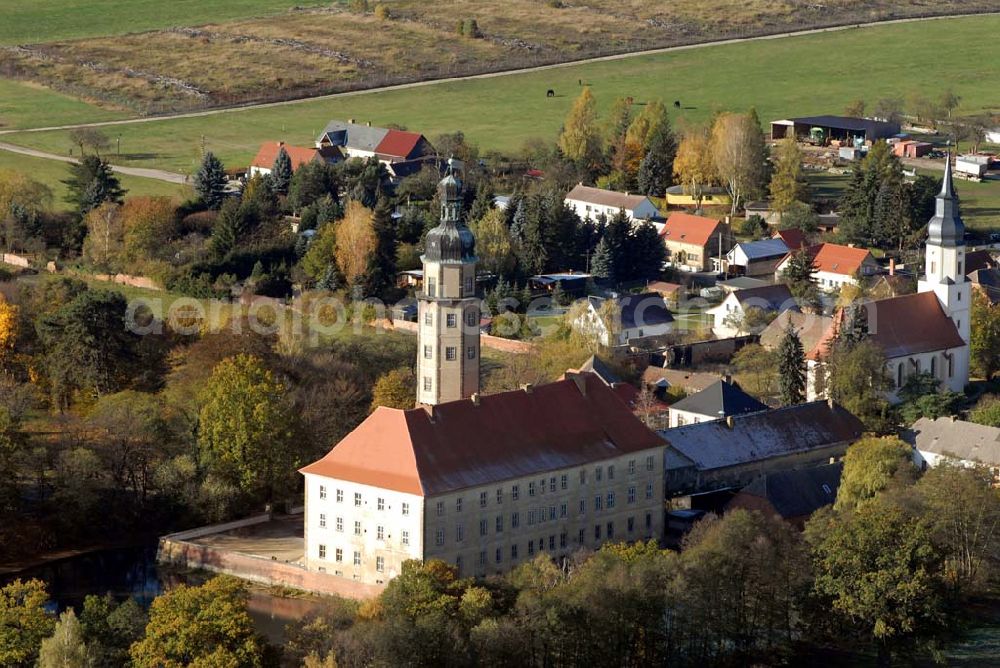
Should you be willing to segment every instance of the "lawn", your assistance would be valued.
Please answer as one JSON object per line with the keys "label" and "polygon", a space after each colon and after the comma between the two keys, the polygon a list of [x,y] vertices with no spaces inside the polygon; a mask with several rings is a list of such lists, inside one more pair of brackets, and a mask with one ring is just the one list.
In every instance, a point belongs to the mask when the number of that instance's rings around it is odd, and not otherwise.
{"label": "lawn", "polygon": [[0,44],[22,44],[64,39],[128,33],[177,26],[184,26],[279,13],[296,6],[316,6],[330,3],[318,0],[171,0],[167,2],[160,0],[1,0],[0,9],[3,19],[0,23]]}
{"label": "lawn", "polygon": [[[202,140],[230,166],[246,165],[262,142],[280,139],[297,144],[310,144],[330,119],[355,119],[380,124],[395,123],[429,135],[460,130],[483,149],[516,150],[529,138],[554,139],[582,81],[591,85],[601,110],[605,112],[617,96],[633,96],[638,103],[657,97],[668,102],[677,125],[702,122],[718,110],[756,108],[763,121],[805,114],[840,113],[850,101],[862,95],[871,101],[920,90],[931,96],[938,91],[924,85],[945,82],[962,98],[959,114],[1000,108],[1000,68],[995,67],[995,36],[1000,33],[1000,17],[977,17],[880,26],[815,35],[709,47],[563,67],[545,71],[424,85],[408,89],[358,94],[254,110],[235,110],[212,116],[160,121],[114,128],[134,156],[128,163],[190,173],[195,169]],[[66,131],[8,135],[4,140],[64,154],[70,148]],[[963,58],[941,58],[941,54],[962,50]],[[673,111],[672,101],[680,100],[682,108]],[[556,97],[545,97],[549,88],[556,90]]]}
{"label": "lawn", "polygon": [[[53,205],[56,210],[67,210],[71,206],[64,201],[67,191],[61,180],[69,177],[69,164],[40,158],[34,158],[0,151],[0,170],[9,169],[25,172],[32,178],[49,186],[53,192]],[[151,179],[122,175],[118,175],[124,188],[128,190],[128,195],[157,195],[186,197],[190,196],[191,191],[189,187]]]}
{"label": "lawn", "polygon": [[128,117],[127,113],[86,103],[68,95],[62,94],[40,86],[0,78],[0,130],[66,125],[87,122],[118,120]]}

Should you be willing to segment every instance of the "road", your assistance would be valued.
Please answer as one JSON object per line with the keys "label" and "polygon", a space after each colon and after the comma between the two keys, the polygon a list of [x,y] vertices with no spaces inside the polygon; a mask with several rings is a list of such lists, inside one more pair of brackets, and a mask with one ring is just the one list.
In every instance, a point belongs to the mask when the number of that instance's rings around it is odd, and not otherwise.
{"label": "road", "polygon": [[[849,30],[865,27],[989,15],[1000,15],[1000,12],[983,12],[974,14],[956,14],[886,20],[785,32],[740,38],[725,39],[589,58],[526,68],[440,79],[435,79],[291,100],[221,108],[192,112],[109,121],[32,128],[0,130],[0,136],[21,133],[28,133],[139,124],[167,120],[194,118],[320,101],[333,100],[367,94],[416,88],[466,80],[485,79],[570,67],[592,63],[603,62],[717,46]],[[176,183],[186,183],[188,179],[183,175],[161,170],[113,166],[115,172]],[[67,162],[76,162],[72,158],[0,143],[0,150]]]}

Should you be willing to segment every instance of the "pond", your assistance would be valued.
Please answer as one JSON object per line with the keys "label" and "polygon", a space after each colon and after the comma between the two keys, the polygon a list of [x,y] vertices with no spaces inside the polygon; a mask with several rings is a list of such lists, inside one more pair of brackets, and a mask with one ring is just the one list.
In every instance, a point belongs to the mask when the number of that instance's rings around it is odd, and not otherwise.
{"label": "pond", "polygon": [[[46,583],[51,599],[53,609],[60,610],[70,607],[80,610],[86,596],[110,594],[120,600],[131,597],[146,609],[157,595],[181,584],[198,585],[212,577],[211,573],[183,570],[155,563],[156,545],[148,545],[143,547],[107,549],[79,555],[25,570],[15,575],[6,576],[3,580],[38,578]],[[292,598],[276,596],[264,587],[251,586],[249,592],[248,611],[260,633],[274,644],[283,643],[285,626],[298,620],[320,605],[321,598],[313,597]]]}

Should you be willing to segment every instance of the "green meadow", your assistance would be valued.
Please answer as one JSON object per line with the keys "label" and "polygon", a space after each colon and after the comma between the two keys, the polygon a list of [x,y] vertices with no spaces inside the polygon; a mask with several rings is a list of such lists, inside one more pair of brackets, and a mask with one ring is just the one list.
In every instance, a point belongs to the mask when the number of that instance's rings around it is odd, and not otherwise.
{"label": "green meadow", "polygon": [[100,107],[40,86],[0,78],[0,130],[20,129],[119,120],[129,117],[128,113]]}

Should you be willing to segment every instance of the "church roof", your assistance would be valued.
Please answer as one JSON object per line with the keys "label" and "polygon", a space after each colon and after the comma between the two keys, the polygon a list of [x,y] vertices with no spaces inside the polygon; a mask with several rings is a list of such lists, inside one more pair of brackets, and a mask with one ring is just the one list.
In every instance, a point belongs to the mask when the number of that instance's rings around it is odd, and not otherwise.
{"label": "church roof", "polygon": [[662,440],[639,420],[613,389],[589,372],[532,389],[482,396],[477,402],[467,399],[440,404],[430,409],[419,408],[402,410],[380,407],[333,448],[325,457],[301,469],[301,473],[318,475],[424,496],[430,496],[580,465],[663,446]]}
{"label": "church roof", "polygon": [[964,224],[959,213],[958,200],[953,187],[951,159],[950,153],[946,160],[945,170],[941,190],[936,198],[935,209],[935,214],[928,223],[928,244],[952,247],[964,244]]}

